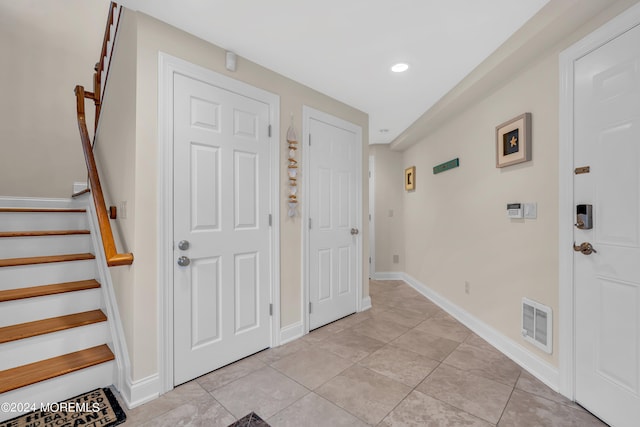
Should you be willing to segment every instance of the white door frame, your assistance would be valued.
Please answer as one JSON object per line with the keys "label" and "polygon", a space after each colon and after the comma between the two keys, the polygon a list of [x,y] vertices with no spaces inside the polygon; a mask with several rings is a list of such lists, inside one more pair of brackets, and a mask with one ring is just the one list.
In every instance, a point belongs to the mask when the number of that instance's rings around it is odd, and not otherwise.
{"label": "white door frame", "polygon": [[302,266],[301,270],[302,278],[301,312],[303,313],[303,333],[307,334],[309,330],[309,306],[310,296],[309,287],[310,243],[308,226],[310,217],[309,206],[309,169],[310,165],[309,158],[309,136],[310,132],[309,119],[315,119],[354,132],[356,136],[355,160],[354,169],[356,181],[356,198],[355,215],[357,219],[356,227],[361,231],[359,237],[356,241],[356,312],[362,311],[362,299],[363,287],[362,272],[363,268],[362,261],[363,253],[362,204],[363,200],[362,191],[362,127],[347,121],[307,106],[303,104],[303,135],[301,147],[302,163],[303,196],[306,203],[302,203]]}
{"label": "white door frame", "polygon": [[634,27],[640,24],[640,4],[636,4],[561,53],[559,60],[560,69],[559,162],[559,309],[559,339],[560,343],[559,356],[560,380],[559,391],[571,400],[575,400],[575,344],[574,299],[575,295],[573,246],[574,212],[574,168],[582,165],[574,165],[574,142],[573,138],[574,116],[573,102],[574,96],[574,65],[577,60]]}
{"label": "white door frame", "polygon": [[174,389],[174,356],[173,291],[174,287],[173,274],[174,265],[173,242],[173,77],[175,72],[208,83],[214,82],[218,87],[268,104],[270,112],[271,136],[270,140],[271,148],[270,158],[271,172],[270,182],[272,195],[270,210],[273,220],[271,228],[270,261],[271,267],[271,301],[273,305],[273,314],[271,318],[271,346],[277,346],[279,342],[280,318],[280,210],[279,129],[280,100],[279,96],[167,54],[160,51],[158,59],[158,136],[159,140],[158,153],[158,284],[158,326],[160,394]]}
{"label": "white door frame", "polygon": [[369,269],[369,276],[371,279],[375,279],[376,270],[375,265],[376,258],[375,257],[375,155],[369,155],[369,169],[368,173],[369,181],[369,202],[368,206],[369,210],[368,216],[369,242],[369,254],[370,258]]}

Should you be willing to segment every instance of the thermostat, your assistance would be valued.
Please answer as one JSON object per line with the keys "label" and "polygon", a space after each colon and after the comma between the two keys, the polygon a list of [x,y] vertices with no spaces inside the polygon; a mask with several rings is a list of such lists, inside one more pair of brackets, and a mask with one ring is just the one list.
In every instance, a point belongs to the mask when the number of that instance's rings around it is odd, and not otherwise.
{"label": "thermostat", "polygon": [[507,204],[507,214],[508,218],[513,218],[517,219],[519,218],[523,218],[523,207],[521,203],[509,203],[511,204]]}

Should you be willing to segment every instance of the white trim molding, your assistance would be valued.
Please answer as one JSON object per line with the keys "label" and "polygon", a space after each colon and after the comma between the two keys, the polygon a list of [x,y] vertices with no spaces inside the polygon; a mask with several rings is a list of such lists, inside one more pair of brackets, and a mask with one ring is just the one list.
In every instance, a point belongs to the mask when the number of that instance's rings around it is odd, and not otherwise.
{"label": "white trim molding", "polygon": [[405,280],[405,273],[401,272],[375,272],[374,275],[373,279],[376,280]]}
{"label": "white trim molding", "polygon": [[370,296],[365,296],[367,297],[363,297],[360,304],[359,312],[365,311],[371,309],[372,307],[372,302]]}
{"label": "white trim molding", "polygon": [[270,138],[270,188],[272,196],[270,200],[270,211],[274,220],[270,230],[271,272],[271,302],[273,306],[270,335],[271,346],[278,346],[280,339],[280,184],[280,96],[162,52],[158,53],[158,192],[158,222],[159,226],[158,247],[158,282],[159,366],[160,395],[174,388],[173,331],[173,181],[173,77],[176,72],[202,81],[213,82],[220,88],[261,101],[269,105],[269,118],[272,132]]}
{"label": "white trim molding", "polygon": [[575,397],[575,373],[574,274],[573,240],[574,206],[574,110],[574,65],[576,61],[634,27],[640,25],[640,4],[636,4],[568,48],[561,53],[559,59],[560,88],[559,99],[559,221],[559,361],[560,368],[559,392],[573,401]]}
{"label": "white trim molding", "polygon": [[282,327],[280,331],[279,344],[282,345],[292,341],[303,336],[304,334],[304,326],[302,321],[295,322],[296,323]]}
{"label": "white trim molding", "polygon": [[89,194],[79,197],[86,202],[88,223],[93,246],[95,251],[97,276],[101,285],[101,290],[104,302],[112,339],[111,345],[112,349],[116,356],[116,369],[114,381],[114,385],[118,390],[122,390],[130,380],[131,370],[131,365],[123,327],[111,276],[107,263],[96,210],[94,203],[89,198]]}
{"label": "white trim molding", "polygon": [[533,375],[552,389],[558,392],[559,373],[558,369],[540,358],[521,345],[496,330],[468,312],[450,301],[408,274],[402,273],[404,281],[417,291],[437,305],[468,328]]}
{"label": "white trim molding", "polygon": [[120,392],[123,399],[128,408],[131,409],[153,400],[159,397],[160,383],[160,378],[158,374],[155,374],[139,380],[133,381],[129,378],[127,378],[124,388]]}

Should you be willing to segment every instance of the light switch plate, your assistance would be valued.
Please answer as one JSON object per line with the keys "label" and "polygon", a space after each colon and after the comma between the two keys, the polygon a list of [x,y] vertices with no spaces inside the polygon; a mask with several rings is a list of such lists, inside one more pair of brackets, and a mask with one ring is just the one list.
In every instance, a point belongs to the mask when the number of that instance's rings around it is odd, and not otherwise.
{"label": "light switch plate", "polygon": [[527,219],[536,219],[537,217],[537,203],[533,202],[535,203],[525,203],[524,206],[524,218]]}

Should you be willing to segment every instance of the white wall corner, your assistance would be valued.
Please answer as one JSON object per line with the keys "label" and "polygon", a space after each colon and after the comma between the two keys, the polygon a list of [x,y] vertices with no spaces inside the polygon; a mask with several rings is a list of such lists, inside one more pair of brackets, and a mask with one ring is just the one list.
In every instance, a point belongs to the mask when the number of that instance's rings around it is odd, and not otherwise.
{"label": "white wall corner", "polygon": [[405,280],[405,273],[401,272],[376,272],[374,275],[373,279],[376,280]]}
{"label": "white wall corner", "polygon": [[136,381],[131,380],[130,375],[127,375],[124,385],[120,391],[122,397],[127,408],[131,409],[158,398],[160,394],[160,378],[158,373]]}
{"label": "white wall corner", "polygon": [[482,338],[552,389],[558,392],[560,378],[558,369],[531,352],[527,348],[507,337],[434,291],[426,285],[406,273],[402,273],[405,282],[459,321],[472,331]]}
{"label": "white wall corner", "polygon": [[304,326],[302,320],[293,324],[285,326],[280,329],[280,345],[282,345],[301,337],[304,335]]}
{"label": "white wall corner", "polygon": [[362,298],[360,308],[360,312],[368,310],[372,307],[372,304],[370,296],[367,296]]}

